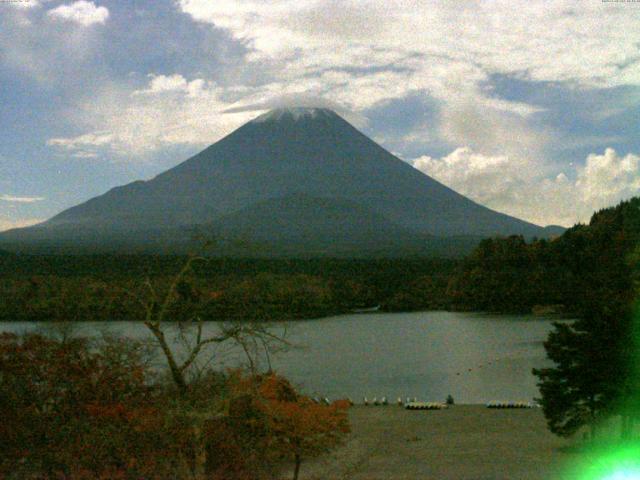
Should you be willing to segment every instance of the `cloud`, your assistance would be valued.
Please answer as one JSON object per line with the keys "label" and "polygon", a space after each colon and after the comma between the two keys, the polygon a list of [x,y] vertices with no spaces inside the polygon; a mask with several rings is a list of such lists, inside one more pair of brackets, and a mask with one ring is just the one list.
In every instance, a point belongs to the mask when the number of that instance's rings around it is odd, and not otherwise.
{"label": "cloud", "polygon": [[549,139],[545,133],[531,127],[526,119],[513,112],[505,111],[490,104],[474,101],[470,98],[466,98],[459,102],[444,105],[441,109],[439,121],[439,136],[453,145],[466,145],[478,152],[486,154],[506,154],[512,157],[533,158],[541,158],[542,150]]}
{"label": "cloud", "polygon": [[226,31],[238,42],[247,47],[243,67],[259,80],[251,86],[246,103],[263,103],[281,95],[305,95],[318,96],[357,112],[419,92],[446,103],[456,103],[466,96],[494,108],[526,116],[540,109],[534,105],[496,98],[480,86],[495,69],[482,65],[482,48],[496,50],[492,40],[479,35],[472,41],[457,31],[457,13],[464,13],[466,9],[438,2],[375,1],[253,0],[242,2],[223,0],[212,2],[201,0],[180,0],[178,6],[195,20]]}
{"label": "cloud", "polygon": [[71,157],[75,158],[84,159],[94,159],[99,157],[100,156],[98,152],[93,151],[81,150],[77,150],[72,152],[71,153]]}
{"label": "cloud", "polygon": [[55,148],[60,152],[68,153],[71,157],[84,159],[93,158],[98,158],[100,150],[109,146],[113,140],[113,136],[110,132],[99,131],[93,132],[70,138],[52,138],[46,141],[47,145]]}
{"label": "cloud", "polygon": [[52,138],[47,141],[47,145],[60,147],[68,149],[73,149],[87,147],[99,147],[110,143],[113,136],[107,132],[97,132],[93,133],[89,133],[73,138]]}
{"label": "cloud", "polygon": [[592,204],[598,204],[599,208],[616,202],[621,199],[640,194],[640,156],[629,154],[623,157],[619,156],[613,148],[607,148],[602,155],[591,154],[587,157],[585,166],[580,169],[575,186],[581,194],[583,201]]}
{"label": "cloud", "polygon": [[48,15],[53,19],[65,21],[71,21],[86,27],[95,24],[104,24],[109,16],[109,10],[103,6],[98,7],[95,3],[84,0],[80,0],[71,4],[64,4],[48,11]]}
{"label": "cloud", "polygon": [[547,171],[544,149],[553,136],[535,121],[543,110],[533,96],[523,102],[514,97],[502,98],[492,89],[494,77],[513,78],[542,85],[546,83],[561,84],[570,90],[585,91],[639,84],[640,32],[635,26],[640,19],[640,9],[598,2],[576,4],[573,0],[512,2],[508,1],[459,3],[433,0],[390,0],[383,2],[372,0],[249,0],[242,2],[231,0],[178,0],[179,7],[196,21],[224,31],[246,48],[244,67],[262,81],[250,85],[242,104],[267,105],[273,97],[304,95],[318,96],[365,117],[368,109],[377,108],[395,100],[418,96],[434,100],[439,112],[438,125],[429,124],[411,134],[412,138],[433,137],[433,129],[451,148],[466,144],[477,153],[534,159],[539,169]]}
{"label": "cloud", "polygon": [[[550,162],[545,159],[545,147],[555,137],[535,122],[543,110],[534,100],[520,101],[516,98],[500,98],[492,88],[492,78],[500,76],[540,83],[547,82],[561,83],[568,89],[583,90],[640,84],[640,71],[632,65],[639,56],[640,31],[633,27],[640,18],[640,10],[598,2],[580,4],[567,0],[549,3],[538,0],[514,3],[505,1],[456,3],[428,0],[358,0],[330,1],[308,0],[260,0],[234,1],[178,0],[179,7],[196,21],[224,31],[245,48],[244,68],[260,80],[249,85],[240,105],[269,106],[274,98],[316,96],[338,105],[364,118],[368,109],[378,108],[393,101],[418,96],[433,100],[438,111],[437,125],[426,123],[408,135],[407,139],[434,138],[434,133],[452,148],[463,144],[486,156],[507,155],[511,158],[532,159],[538,170],[548,172]],[[628,30],[633,38],[622,35]]]}
{"label": "cloud", "polygon": [[264,87],[253,89],[253,94],[248,94],[245,87],[222,87],[213,82],[200,78],[188,79],[179,73],[168,75],[150,74],[146,86],[132,90],[127,86],[111,85],[99,92],[97,96],[82,104],[71,113],[74,123],[85,125],[90,132],[74,137],[59,137],[48,139],[47,145],[77,158],[96,158],[102,153],[109,153],[132,160],[142,160],[146,155],[171,145],[186,145],[203,146],[211,144],[266,110],[290,106],[313,106],[333,109],[355,125],[364,126],[368,122],[365,116],[329,99],[303,92],[288,92],[287,88],[270,84]]}
{"label": "cloud", "polygon": [[[506,155],[490,156],[477,153],[467,147],[455,150],[445,157],[438,159],[427,156],[422,156],[412,161],[413,166],[443,183],[483,204],[489,204],[502,197],[511,198],[514,190],[522,187],[525,182],[519,165],[515,165]],[[496,180],[501,171],[503,173],[498,183]]]}
{"label": "cloud", "polygon": [[571,171],[552,174],[538,169],[530,163],[503,155],[489,156],[477,153],[469,148],[458,148],[445,157],[437,158],[422,156],[412,162],[416,168],[475,201],[499,211],[543,225],[552,223],[568,226],[578,221],[587,222],[594,211],[611,205],[640,193],[640,156],[632,154],[621,156],[608,147],[602,155],[593,153],[587,156],[584,165],[573,166]]}
{"label": "cloud", "polygon": [[519,76],[538,81],[561,81],[586,86],[606,86],[636,84],[640,78],[640,72],[633,66],[640,34],[636,27],[640,11],[627,5],[561,0],[549,4],[543,0],[456,3],[430,0],[359,0],[330,1],[307,0],[249,0],[241,2],[234,0],[178,0],[181,10],[196,20],[228,31],[233,38],[249,47],[248,60],[283,60],[292,67],[312,71],[338,67],[404,65],[411,71],[420,72],[420,77],[411,80],[436,87],[443,77],[462,84],[473,80],[449,68],[444,72],[433,64],[451,62],[463,66],[458,72],[468,70]]}
{"label": "cloud", "polygon": [[295,107],[326,108],[334,111],[355,125],[360,127],[365,126],[368,122],[367,118],[363,115],[354,111],[339,103],[322,97],[306,93],[290,93],[271,97],[257,103],[242,104],[238,106],[231,107],[222,113],[259,112],[280,108]]}
{"label": "cloud", "polygon": [[27,9],[31,9],[39,6],[42,4],[37,0],[10,0],[4,3],[12,7],[23,10]]}
{"label": "cloud", "polygon": [[42,222],[46,219],[37,218],[25,219],[12,219],[0,216],[0,232],[16,228],[20,228],[34,225]]}
{"label": "cloud", "polygon": [[[304,105],[317,98],[359,126],[366,126],[366,110],[415,95],[434,100],[440,112],[437,133],[451,147],[465,144],[478,153],[539,158],[549,135],[532,127],[530,119],[541,111],[540,105],[498,97],[490,88],[492,76],[497,74],[541,82],[564,82],[574,88],[603,87],[639,83],[640,79],[627,64],[638,54],[633,41],[640,41],[640,30],[633,28],[640,13],[597,2],[579,7],[567,0],[550,5],[535,0],[517,5],[506,1],[458,4],[438,1],[310,0],[215,0],[179,0],[174,4],[193,19],[227,35],[226,42],[243,46],[233,51],[244,58],[227,58],[224,73],[214,80],[200,73],[175,72],[149,75],[146,86],[125,82],[106,84],[86,98],[79,100],[68,120],[90,133],[106,131],[113,135],[107,147],[126,155],[148,153],[171,144],[203,145],[211,143],[252,117],[247,113],[278,106]],[[93,158],[98,155],[96,148],[82,150],[78,145],[72,147],[76,157]],[[415,131],[412,138],[435,136]],[[81,141],[77,137],[56,140]]]}
{"label": "cloud", "polygon": [[103,33],[101,29],[81,28],[70,28],[66,21],[48,21],[52,19],[64,20],[50,12],[59,11],[59,7],[45,13],[39,8],[34,8],[42,3],[34,3],[32,8],[27,8],[3,10],[0,16],[0,68],[13,76],[23,76],[29,80],[35,80],[41,85],[56,91],[56,96],[78,98],[78,92],[84,92],[91,89],[97,82],[96,78],[104,71],[104,49],[101,43]]}
{"label": "cloud", "polygon": [[0,201],[10,202],[23,203],[31,203],[38,202],[44,200],[44,197],[26,196],[16,196],[4,194],[0,196]]}
{"label": "cloud", "polygon": [[72,114],[74,122],[85,126],[90,132],[74,137],[50,138],[47,145],[81,158],[95,158],[100,152],[135,161],[145,160],[147,154],[172,145],[189,145],[204,146],[214,142],[257,115],[246,111],[222,114],[234,104],[226,99],[234,89],[222,89],[214,83],[199,78],[188,80],[179,74],[167,75],[151,75],[146,87],[132,90],[127,86],[108,85],[95,98],[79,105]]}
{"label": "cloud", "polygon": [[186,80],[181,74],[165,75],[158,75],[150,74],[149,76],[151,79],[147,89],[137,90],[133,92],[133,95],[137,95],[156,94],[166,92],[186,93],[192,96],[197,96],[202,90],[205,84],[204,79],[196,79],[190,82]]}

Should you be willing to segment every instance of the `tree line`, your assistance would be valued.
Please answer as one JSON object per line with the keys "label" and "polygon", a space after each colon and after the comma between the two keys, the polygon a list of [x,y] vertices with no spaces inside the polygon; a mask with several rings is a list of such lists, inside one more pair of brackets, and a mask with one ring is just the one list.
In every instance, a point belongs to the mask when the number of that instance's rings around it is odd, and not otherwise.
{"label": "tree line", "polygon": [[[319,317],[377,305],[384,311],[432,310],[436,309],[484,311],[500,313],[529,313],[536,310],[559,312],[569,317],[580,315],[593,292],[607,290],[618,292],[627,287],[630,266],[624,261],[637,242],[638,229],[637,198],[615,207],[596,212],[588,225],[578,224],[556,238],[527,241],[521,236],[483,239],[473,252],[463,259],[412,258],[344,259],[321,258],[289,259],[211,258],[193,268],[193,274],[181,287],[185,297],[191,299],[190,308],[197,308],[207,317],[275,320]],[[61,256],[0,254],[0,320],[44,320],[57,318],[103,320],[137,318],[136,306],[120,292],[134,288],[139,278],[148,278],[160,289],[165,288],[187,259],[183,256],[143,255],[91,255]]]}
{"label": "tree line", "polygon": [[636,247],[640,233],[639,199],[632,199],[617,206],[596,212],[588,224],[578,224],[552,240],[541,239],[528,242],[519,236],[483,240],[470,256],[463,261],[449,283],[448,295],[453,306],[457,308],[503,312],[526,313],[540,305],[555,306],[569,316],[582,315],[589,307],[596,297],[614,298],[629,290],[631,272],[634,267],[628,259]]}
{"label": "tree line", "polygon": [[[449,277],[456,264],[454,260],[426,259],[352,260],[330,259],[286,259],[277,260],[208,258],[206,262],[194,266],[192,274],[179,285],[182,303],[173,308],[189,308],[204,318],[216,319],[275,320],[313,318],[349,312],[355,309],[379,305],[385,311],[442,309],[447,307],[446,294]],[[37,256],[17,255],[0,257],[0,321],[99,320],[132,320],[140,317],[140,305],[124,292],[140,289],[139,278],[147,278],[159,292],[165,290],[187,259],[183,257],[105,255],[87,256]]]}

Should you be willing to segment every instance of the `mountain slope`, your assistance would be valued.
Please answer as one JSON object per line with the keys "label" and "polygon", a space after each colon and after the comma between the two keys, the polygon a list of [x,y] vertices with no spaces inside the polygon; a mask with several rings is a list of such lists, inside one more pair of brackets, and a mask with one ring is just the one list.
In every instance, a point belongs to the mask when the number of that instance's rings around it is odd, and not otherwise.
{"label": "mountain slope", "polygon": [[[70,244],[84,236],[111,239],[124,246],[131,231],[165,231],[169,250],[173,234],[177,242],[181,232],[196,225],[219,230],[229,237],[239,237],[247,226],[262,241],[269,243],[298,242],[299,249],[319,241],[340,250],[342,243],[356,244],[365,237],[384,244],[392,238],[397,245],[403,239],[411,243],[426,236],[484,236],[514,234],[529,236],[547,236],[542,228],[481,206],[425,175],[391,154],[361,133],[332,111],[324,109],[289,109],[272,111],[248,123],[188,160],[148,181],[139,181],[120,187],[63,212],[38,226],[0,234],[0,240],[24,243],[37,240],[52,245],[58,241]],[[306,227],[309,235],[299,235]]]}

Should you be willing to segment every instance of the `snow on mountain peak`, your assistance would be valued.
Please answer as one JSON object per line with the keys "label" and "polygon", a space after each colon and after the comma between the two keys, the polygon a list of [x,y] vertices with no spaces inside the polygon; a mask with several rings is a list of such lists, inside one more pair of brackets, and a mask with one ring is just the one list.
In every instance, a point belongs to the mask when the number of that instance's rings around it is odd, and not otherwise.
{"label": "snow on mountain peak", "polygon": [[278,121],[285,117],[290,117],[296,121],[303,118],[314,118],[322,116],[328,116],[334,113],[330,110],[325,108],[313,107],[286,107],[280,108],[273,109],[259,116],[252,121],[256,123],[260,123],[270,121]]}

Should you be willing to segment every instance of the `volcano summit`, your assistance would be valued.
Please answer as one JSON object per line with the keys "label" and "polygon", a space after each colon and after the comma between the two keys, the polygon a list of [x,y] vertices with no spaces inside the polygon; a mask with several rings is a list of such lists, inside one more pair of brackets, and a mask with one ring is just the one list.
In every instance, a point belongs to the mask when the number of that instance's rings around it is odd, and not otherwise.
{"label": "volcano summit", "polygon": [[219,239],[218,245],[222,252],[241,255],[277,256],[290,255],[333,255],[344,256],[420,254],[424,253],[451,254],[470,248],[481,237],[500,235],[548,236],[545,229],[484,207],[459,194],[400,160],[360,132],[333,111],[320,108],[275,109],[258,117],[186,161],[148,181],[138,181],[119,187],[63,212],[40,225],[0,233],[0,243],[14,250],[79,251],[150,251],[177,252],[189,247],[193,230]]}

